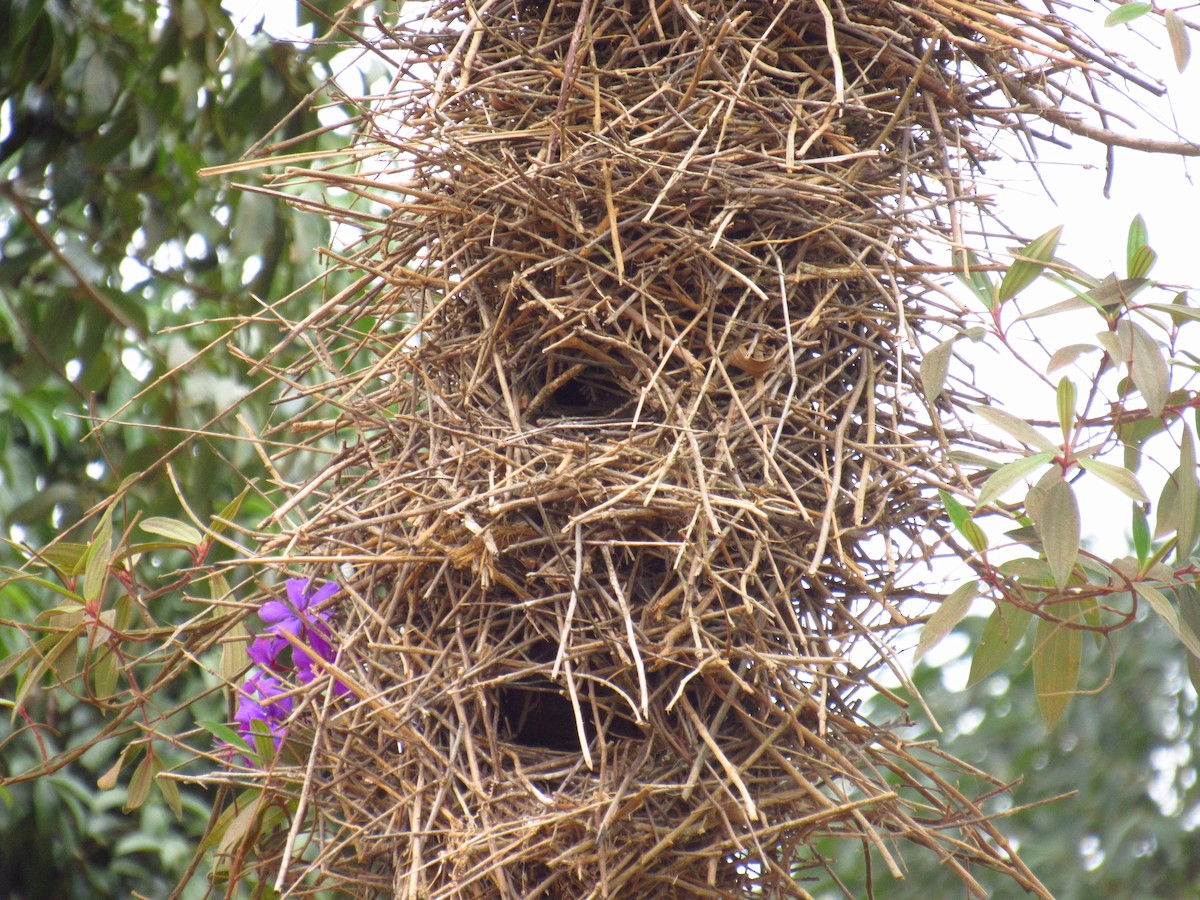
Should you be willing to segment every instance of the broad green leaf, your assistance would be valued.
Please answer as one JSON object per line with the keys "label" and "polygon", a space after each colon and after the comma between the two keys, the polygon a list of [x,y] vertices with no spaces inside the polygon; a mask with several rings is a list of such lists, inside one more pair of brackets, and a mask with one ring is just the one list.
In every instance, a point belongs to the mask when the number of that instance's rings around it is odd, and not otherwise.
{"label": "broad green leaf", "polygon": [[924,355],[920,367],[920,376],[925,396],[928,402],[934,403],[942,393],[947,375],[954,344],[957,338],[952,338],[938,344]]}
{"label": "broad green leaf", "polygon": [[261,797],[259,800],[229,807],[227,811],[233,813],[231,819],[225,823],[218,819],[218,827],[224,823],[216,849],[216,856],[229,858],[243,841],[251,841],[254,836],[250,833],[261,810]]}
{"label": "broad green leaf", "polygon": [[[1082,653],[1082,631],[1040,618],[1036,630],[1036,644],[1032,661],[1034,683],[1038,698],[1038,703],[1047,732],[1052,731],[1067,708],[1077,687]],[[1062,604],[1059,613],[1064,620],[1072,621],[1078,609],[1078,602]]]}
{"label": "broad green leaf", "polygon": [[33,645],[36,649],[37,663],[30,660],[31,664],[20,680],[12,699],[14,719],[30,690],[37,686],[46,673],[53,670],[56,663],[67,651],[74,652],[77,639],[84,628],[82,624],[69,631],[52,633],[40,639]]}
{"label": "broad green leaf", "polygon": [[1018,459],[1001,467],[984,482],[979,493],[977,508],[982,508],[1005,493],[1028,476],[1053,460],[1053,454],[1045,452]]}
{"label": "broad green leaf", "polygon": [[1153,535],[1155,540],[1159,540],[1175,532],[1178,526],[1179,514],[1178,486],[1180,478],[1180,473],[1177,469],[1165,481],[1156,506],[1156,517]]}
{"label": "broad green leaf", "polygon": [[1076,415],[1076,402],[1077,392],[1075,384],[1064,376],[1060,381],[1056,393],[1056,402],[1060,426],[1063,434],[1064,446],[1069,439]]}
{"label": "broad green leaf", "polygon": [[164,777],[162,771],[155,774],[155,782],[165,801],[174,814],[178,821],[182,821],[183,815],[181,796],[177,785],[174,780]]}
{"label": "broad green leaf", "polygon": [[118,661],[110,646],[103,646],[95,655],[94,660],[90,663],[93,691],[98,699],[110,698],[115,693],[118,677]]}
{"label": "broad green leaf", "polygon": [[59,542],[38,551],[38,558],[43,560],[57,572],[66,577],[73,577],[83,573],[88,550],[88,544],[68,542]]}
{"label": "broad green leaf", "polygon": [[1106,18],[1104,23],[1106,27],[1111,27],[1116,25],[1128,23],[1147,14],[1153,10],[1153,4],[1142,2],[1128,2],[1111,11]]}
{"label": "broad green leaf", "polygon": [[1107,482],[1121,491],[1133,500],[1145,503],[1149,502],[1149,498],[1135,476],[1126,468],[1099,460],[1089,459],[1080,459],[1076,461],[1082,468]]}
{"label": "broad green leaf", "polygon": [[1190,60],[1191,47],[1186,23],[1174,9],[1168,9],[1164,15],[1165,23],[1177,70],[1181,73],[1185,71]]}
{"label": "broad green leaf", "polygon": [[961,465],[980,468],[981,469],[992,470],[999,468],[1002,463],[987,456],[969,451],[952,449],[949,453],[950,458],[955,462]]}
{"label": "broad green leaf", "polygon": [[998,408],[972,404],[971,411],[1024,444],[1056,456],[1060,451],[1059,447],[1025,421],[1012,414]]}
{"label": "broad green leaf", "polygon": [[952,257],[957,279],[968,287],[985,308],[990,311],[996,306],[996,300],[995,289],[991,279],[987,272],[981,270],[978,258],[972,250],[964,251],[955,251]]}
{"label": "broad green leaf", "polygon": [[91,602],[96,600],[100,597],[107,582],[112,556],[111,544],[107,542],[95,541],[90,548],[85,569],[82,594],[85,602]]}
{"label": "broad green leaf", "polygon": [[967,686],[976,684],[998,670],[1012,654],[1023,638],[1032,615],[1028,610],[1007,604],[998,604],[985,625],[979,646],[973,655]]}
{"label": "broad green leaf", "polygon": [[919,659],[946,636],[959,623],[969,610],[973,600],[979,593],[980,584],[976,579],[961,585],[945,598],[923,627],[916,650],[915,658]]}
{"label": "broad green leaf", "polygon": [[1062,229],[1061,225],[1036,238],[1015,254],[1017,258],[1005,274],[998,289],[997,298],[999,302],[1004,302],[1014,296],[1034,281],[1042,273],[1046,263],[1052,261]]}
{"label": "broad green leaf", "polygon": [[1048,565],[1043,559],[1027,557],[1004,561],[998,568],[1001,574],[1018,579],[1023,584],[1035,586],[1041,586],[1053,583],[1053,578]]}
{"label": "broad green leaf", "polygon": [[1186,565],[1197,540],[1198,510],[1200,503],[1200,483],[1197,479],[1196,456],[1194,440],[1190,429],[1184,425],[1180,453],[1180,463],[1174,478],[1177,494],[1176,557],[1180,566]]}
{"label": "broad green leaf", "polygon": [[1200,641],[1193,629],[1181,621],[1169,599],[1159,590],[1144,582],[1135,582],[1133,586],[1135,593],[1148,604],[1183,644],[1190,654],[1200,658]]}
{"label": "broad green leaf", "polygon": [[1132,508],[1132,536],[1135,550],[1140,567],[1144,567],[1148,558],[1152,543],[1148,519],[1142,507],[1135,504]]}
{"label": "broad green leaf", "polygon": [[1131,347],[1130,370],[1133,381],[1145,400],[1152,414],[1157,417],[1161,415],[1166,404],[1169,392],[1169,369],[1164,353],[1156,341],[1142,327],[1122,319],[1117,326],[1117,332],[1125,345],[1124,328],[1130,331],[1129,343]]}
{"label": "broad green leaf", "polygon": [[123,809],[128,812],[141,807],[148,797],[153,777],[154,759],[153,754],[148,750],[146,754],[136,767],[130,781],[126,800]]}
{"label": "broad green leaf", "polygon": [[1068,345],[1059,349],[1051,356],[1046,369],[1047,374],[1051,374],[1058,369],[1074,363],[1077,359],[1085,354],[1095,352],[1100,349],[1094,344],[1086,344],[1081,343]]}
{"label": "broad green leaf", "polygon": [[1145,304],[1145,308],[1167,313],[1171,318],[1174,325],[1178,327],[1187,321],[1200,321],[1200,310],[1186,304],[1187,292],[1179,292],[1171,304]]}
{"label": "broad green leaf", "polygon": [[85,601],[93,601],[99,598],[107,581],[112,557],[112,543],[111,506],[103,514],[93,533],[85,564],[83,587],[82,593]]}
{"label": "broad green leaf", "polygon": [[1100,285],[1079,296],[1091,305],[1103,311],[1113,307],[1127,303],[1133,296],[1149,283],[1148,279],[1141,278],[1118,279],[1110,275],[1103,280]]}
{"label": "broad green leaf", "polygon": [[196,546],[200,544],[203,538],[200,532],[193,526],[178,520],[165,517],[149,517],[140,523],[140,528],[148,533],[159,535],[188,546]]}
{"label": "broad green leaf", "polygon": [[1040,540],[1040,519],[1045,500],[1051,487],[1059,483],[1062,479],[1062,472],[1060,467],[1049,467],[1028,492],[1025,499],[1025,511],[1029,520],[1033,522],[1036,527],[1036,535]]}
{"label": "broad green leaf", "polygon": [[1080,546],[1081,524],[1078,506],[1072,487],[1067,481],[1058,479],[1047,488],[1035,521],[1042,539],[1045,554],[1059,590],[1064,590],[1073,570]]}

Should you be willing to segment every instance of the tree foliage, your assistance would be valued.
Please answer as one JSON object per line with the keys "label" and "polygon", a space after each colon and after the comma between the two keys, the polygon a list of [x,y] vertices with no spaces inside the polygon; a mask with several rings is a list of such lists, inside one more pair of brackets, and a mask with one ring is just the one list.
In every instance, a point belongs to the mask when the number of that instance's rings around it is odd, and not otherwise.
{"label": "tree foliage", "polygon": [[[99,596],[105,579],[84,575],[86,531],[63,534],[97,504],[116,498],[143,517],[180,515],[179,495],[204,516],[222,509],[241,490],[214,475],[233,469],[252,479],[265,473],[251,443],[216,446],[205,435],[236,402],[243,420],[258,425],[272,416],[269,398],[256,396],[241,364],[230,353],[208,352],[183,375],[181,367],[226,334],[229,320],[322,275],[315,248],[328,240],[321,222],[260,194],[233,191],[227,179],[200,176],[202,168],[233,162],[258,143],[310,150],[330,141],[306,98],[324,83],[335,48],[307,47],[240,34],[217,0],[129,3],[122,0],[17,0],[0,5],[0,497],[0,524],[15,543],[0,546],[0,562],[15,563],[58,537],[58,555],[37,570],[57,582],[0,580],[0,619],[51,626],[34,638],[54,647],[19,684],[20,707],[4,702],[13,719],[0,726],[0,781],[17,778],[61,756],[103,727],[103,713],[83,700],[116,676],[116,655],[110,654],[80,682],[71,639],[52,639],[60,620],[43,616],[73,588]],[[44,897],[118,896],[134,890],[165,897],[189,861],[205,825],[210,798],[186,789],[177,799],[180,822],[158,792],[136,810],[124,791],[95,787],[123,747],[108,739],[48,777],[0,788],[0,882],[20,895]],[[176,592],[161,590],[165,576],[199,557],[195,545],[140,541],[142,592],[160,622],[181,621],[193,612]],[[156,700],[165,703],[204,693],[204,675],[196,669]],[[0,628],[0,652],[6,655],[30,649],[18,631]],[[151,759],[169,768],[181,758],[159,742]],[[243,520],[261,516],[265,507],[252,495],[242,508]],[[122,560],[92,552],[91,573]],[[224,702],[212,696],[204,707],[217,720],[225,716]],[[43,686],[61,680],[67,692],[47,693]]]}

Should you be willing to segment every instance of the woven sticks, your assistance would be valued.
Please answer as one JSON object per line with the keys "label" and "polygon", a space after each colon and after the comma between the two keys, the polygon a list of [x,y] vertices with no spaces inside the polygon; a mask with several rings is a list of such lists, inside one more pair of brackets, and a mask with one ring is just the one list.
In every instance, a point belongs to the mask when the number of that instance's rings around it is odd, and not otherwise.
{"label": "woven sticks", "polygon": [[[283,329],[312,343],[308,366],[277,376],[312,398],[345,445],[287,510],[305,510],[303,524],[263,547],[263,557],[319,558],[346,586],[338,635],[357,702],[323,706],[310,776],[294,777],[326,842],[305,867],[356,893],[418,898],[806,897],[833,862],[820,853],[832,836],[901,877],[900,843],[932,849],[981,897],[980,872],[993,869],[1035,895],[1049,896],[991,823],[985,799],[1004,787],[859,715],[859,698],[912,615],[897,563],[937,538],[937,485],[960,483],[922,401],[906,348],[932,317],[942,321],[925,240],[963,246],[971,166],[987,158],[995,132],[1023,127],[1015,100],[1033,91],[1053,104],[1058,81],[1102,77],[1107,61],[1061,21],[1008,2],[814,2],[490,0],[435,3],[423,21],[385,31],[386,54],[396,69],[387,97],[364,98],[353,172],[331,165],[286,173],[353,194],[361,241],[337,256],[363,280]],[[974,777],[980,800],[957,786]]]}

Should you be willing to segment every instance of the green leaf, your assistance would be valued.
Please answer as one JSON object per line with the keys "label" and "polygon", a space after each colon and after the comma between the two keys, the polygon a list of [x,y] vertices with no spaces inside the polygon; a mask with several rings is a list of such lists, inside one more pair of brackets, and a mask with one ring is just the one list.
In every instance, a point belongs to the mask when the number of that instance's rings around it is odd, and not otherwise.
{"label": "green leaf", "polygon": [[914,657],[919,659],[946,636],[959,623],[969,610],[974,599],[979,593],[980,584],[978,580],[972,580],[961,585],[942,601],[937,609],[931,616],[922,629]]}
{"label": "green leaf", "polygon": [[1005,561],[999,565],[999,570],[1003,575],[1017,579],[1023,584],[1035,586],[1041,586],[1053,583],[1053,577],[1047,563],[1041,558],[1024,557]]}
{"label": "green leaf", "polygon": [[958,280],[971,290],[987,310],[991,311],[996,306],[996,299],[995,288],[988,273],[980,268],[979,260],[973,250],[955,251],[952,256],[954,266]]}
{"label": "green leaf", "polygon": [[1129,264],[1129,278],[1134,279],[1143,278],[1151,271],[1157,259],[1157,254],[1151,247],[1141,247],[1135,254]]}
{"label": "green leaf", "polygon": [[223,743],[235,748],[248,751],[252,750],[250,745],[239,732],[227,725],[213,721],[203,720],[195,723]]}
{"label": "green leaf", "polygon": [[1105,19],[1104,26],[1109,27],[1121,24],[1125,24],[1144,16],[1153,10],[1153,4],[1142,2],[1127,2],[1111,11]]}
{"label": "green leaf", "polygon": [[147,533],[159,535],[188,546],[197,546],[202,542],[203,538],[200,532],[191,525],[175,519],[163,517],[150,517],[140,522],[140,528]]}
{"label": "green leaf", "polygon": [[1042,539],[1044,551],[1059,590],[1065,589],[1073,570],[1080,546],[1081,524],[1078,504],[1071,486],[1066,480],[1056,479],[1045,491],[1035,521]]}
{"label": "green leaf", "polygon": [[1144,567],[1148,558],[1152,543],[1148,520],[1145,512],[1141,506],[1136,505],[1132,506],[1132,534],[1134,545],[1140,568]]}
{"label": "green leaf", "polygon": [[1139,251],[1148,245],[1148,233],[1145,221],[1141,214],[1136,214],[1130,223],[1127,235],[1127,269],[1133,269],[1135,256]]}
{"label": "green leaf", "polygon": [[1093,308],[1108,317],[1107,309],[1125,304],[1138,292],[1149,283],[1148,279],[1117,279],[1110,274],[1099,285],[1086,291],[1079,291],[1070,285],[1066,285],[1076,296],[1041,309],[1018,316],[1019,321],[1027,320],[1080,309]]}
{"label": "green leaf", "polygon": [[1186,291],[1177,293],[1171,304],[1145,304],[1144,308],[1167,313],[1177,328],[1187,321],[1200,321],[1200,309],[1193,308],[1187,304],[1188,295]]}
{"label": "green leaf", "polygon": [[925,355],[920,364],[920,375],[925,397],[929,403],[934,403],[942,393],[947,375],[954,343],[958,338],[952,338],[938,344]]}
{"label": "green leaf", "polygon": [[1053,460],[1055,455],[1046,452],[1018,459],[1002,466],[987,479],[982,486],[978,497],[977,508],[982,508],[1005,493],[1028,476]]}
{"label": "green leaf", "polygon": [[218,535],[227,530],[235,519],[245,499],[253,488],[253,482],[250,483],[211,520],[210,531]]}
{"label": "green leaf", "polygon": [[125,812],[129,812],[142,806],[149,794],[154,774],[154,759],[152,753],[148,751],[135,769],[131,778],[124,807]]}
{"label": "green leaf", "polygon": [[38,558],[42,559],[57,572],[66,577],[74,577],[83,573],[86,561],[88,545],[80,543],[66,542],[59,542],[38,551]]}
{"label": "green leaf", "polygon": [[163,777],[163,773],[159,772],[155,776],[154,781],[167,804],[174,814],[178,821],[182,821],[183,815],[181,796],[175,780]]}
{"label": "green leaf", "polygon": [[1107,482],[1137,502],[1149,503],[1149,498],[1135,476],[1126,468],[1099,460],[1089,459],[1077,459],[1076,461],[1082,468]]}
{"label": "green leaf", "polygon": [[1134,582],[1133,587],[1136,594],[1148,604],[1182,643],[1191,655],[1200,658],[1200,639],[1192,629],[1181,621],[1169,599],[1159,590],[1144,582]]}
{"label": "green leaf", "polygon": [[985,625],[980,643],[973,656],[967,686],[975,685],[995,672],[1002,666],[1022,640],[1032,615],[1028,610],[1006,604],[999,604],[995,609]]}
{"label": "green leaf", "polygon": [[1036,238],[1015,254],[1016,260],[1004,275],[997,293],[998,302],[1003,302],[1014,296],[1034,281],[1045,268],[1045,263],[1052,262],[1062,229],[1061,225]]}
{"label": "green leaf", "polygon": [[[261,795],[255,801],[229,807],[218,821],[218,826],[225,826],[220,829],[215,855],[219,858],[229,858],[242,843],[252,841],[254,836],[253,827],[262,807]],[[231,813],[230,819],[225,821],[225,813]]]}
{"label": "green leaf", "polygon": [[1082,355],[1101,349],[1094,344],[1079,343],[1065,346],[1056,351],[1049,359],[1046,370],[1047,374],[1052,373],[1058,369],[1073,363]]}
{"label": "green leaf", "polygon": [[1069,439],[1072,427],[1074,423],[1076,411],[1076,400],[1077,392],[1074,383],[1064,376],[1060,381],[1056,393],[1057,411],[1065,445]]}
{"label": "green leaf", "polygon": [[1156,505],[1156,518],[1153,539],[1159,540],[1174,532],[1178,528],[1179,514],[1178,487],[1181,473],[1177,470],[1169,475],[1164,484]]}
{"label": "green leaf", "polygon": [[998,408],[979,405],[973,405],[969,407],[974,413],[1007,433],[1025,445],[1044,451],[1056,456],[1061,448],[1035,429],[1027,422],[1010,413]]}
{"label": "green leaf", "polygon": [[1194,440],[1190,429],[1184,425],[1180,453],[1180,464],[1174,475],[1174,480],[1177,493],[1176,556],[1179,565],[1184,566],[1189,564],[1188,560],[1197,541],[1197,516],[1200,503],[1200,483],[1197,479],[1196,454]]}
{"label": "green leaf", "polygon": [[[1082,631],[1040,618],[1036,630],[1036,646],[1032,661],[1034,683],[1038,698],[1038,703],[1047,732],[1052,731],[1060,720],[1077,688],[1082,654]],[[1064,619],[1072,621],[1078,609],[1078,602],[1062,604],[1061,614]]]}
{"label": "green leaf", "polygon": [[118,661],[116,655],[109,646],[103,646],[90,664],[94,694],[99,699],[110,698],[114,694],[118,679]]}
{"label": "green leaf", "polygon": [[1117,324],[1117,333],[1125,345],[1124,330],[1128,329],[1131,350],[1130,370],[1133,381],[1141,393],[1153,415],[1160,416],[1165,408],[1169,393],[1169,370],[1163,351],[1156,341],[1142,328],[1136,324],[1123,320]]}
{"label": "green leaf", "polygon": [[81,595],[52,581],[36,576],[32,576],[22,570],[6,566],[0,566],[0,572],[11,576],[15,579],[32,584],[59,595],[82,606],[85,602]]}
{"label": "green leaf", "polygon": [[1175,62],[1178,72],[1184,72],[1190,60],[1191,47],[1186,23],[1175,10],[1171,9],[1165,12],[1164,19]]}
{"label": "green leaf", "polygon": [[974,522],[968,510],[958,501],[946,491],[939,489],[939,495],[953,525],[958,532],[963,535],[973,548],[980,552],[987,550],[987,541],[986,536],[978,524]]}
{"label": "green leaf", "polygon": [[20,680],[12,699],[14,719],[30,690],[37,686],[46,673],[53,670],[57,661],[70,651],[74,653],[76,641],[85,626],[81,624],[67,631],[51,633],[40,639],[33,645],[39,658],[37,662],[32,664]]}
{"label": "green leaf", "polygon": [[938,493],[942,503],[952,523],[956,529],[961,527],[963,523],[970,519],[971,515],[964,505],[948,492],[940,488]]}
{"label": "green leaf", "polygon": [[112,556],[111,544],[107,542],[96,541],[90,546],[84,575],[82,595],[86,603],[95,601],[100,597],[107,582]]}

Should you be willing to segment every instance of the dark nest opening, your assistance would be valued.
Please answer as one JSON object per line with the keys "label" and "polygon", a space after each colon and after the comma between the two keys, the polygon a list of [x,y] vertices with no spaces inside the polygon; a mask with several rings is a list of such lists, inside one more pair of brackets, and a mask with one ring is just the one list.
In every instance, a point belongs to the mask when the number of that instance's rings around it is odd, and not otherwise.
{"label": "dark nest opening", "polygon": [[[263,551],[322,562],[345,586],[338,636],[357,702],[314,707],[312,765],[271,775],[303,792],[314,831],[330,835],[310,868],[352,892],[407,897],[803,897],[832,867],[816,848],[830,836],[902,877],[898,843],[928,847],[983,897],[973,874],[989,868],[1046,897],[978,803],[957,786],[968,770],[930,747],[914,747],[859,714],[859,701],[911,616],[895,555],[918,555],[942,514],[933,487],[960,482],[922,400],[908,349],[932,316],[944,317],[921,238],[962,246],[962,207],[979,203],[959,181],[998,130],[1019,127],[1011,96],[1056,96],[1052,83],[1090,54],[1065,24],[1006,2],[528,2],[436,3],[425,21],[385,31],[375,47],[396,73],[387,97],[363,98],[355,173],[327,165],[301,174],[362,197],[362,243],[339,257],[363,277],[291,328],[315,346],[308,368],[279,375],[337,413],[354,437],[298,496],[307,518]],[[380,324],[354,339],[346,324],[365,315]]]}

